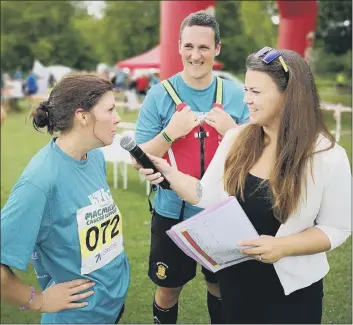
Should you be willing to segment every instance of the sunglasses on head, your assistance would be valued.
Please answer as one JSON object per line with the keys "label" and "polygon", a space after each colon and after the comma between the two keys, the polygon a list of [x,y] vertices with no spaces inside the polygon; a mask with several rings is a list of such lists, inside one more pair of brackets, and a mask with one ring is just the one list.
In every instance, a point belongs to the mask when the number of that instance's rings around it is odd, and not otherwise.
{"label": "sunglasses on head", "polygon": [[278,58],[285,72],[289,73],[289,70],[286,64],[283,59],[282,55],[281,55],[280,51],[277,50],[267,46],[260,50],[256,53],[256,57],[261,58],[261,59],[264,63],[269,64],[273,61]]}

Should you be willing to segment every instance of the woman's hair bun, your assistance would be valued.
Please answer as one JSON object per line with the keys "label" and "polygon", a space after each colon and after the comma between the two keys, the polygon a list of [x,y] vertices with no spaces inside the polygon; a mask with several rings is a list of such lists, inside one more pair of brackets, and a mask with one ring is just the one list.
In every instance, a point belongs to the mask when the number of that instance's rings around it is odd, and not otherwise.
{"label": "woman's hair bun", "polygon": [[40,103],[38,109],[39,109],[45,112],[48,112],[48,101],[44,101]]}
{"label": "woman's hair bun", "polygon": [[48,101],[44,101],[39,104],[39,105],[34,111],[32,115],[33,119],[33,124],[34,128],[38,130],[38,128],[43,128],[47,126],[48,126],[49,122],[48,111]]}

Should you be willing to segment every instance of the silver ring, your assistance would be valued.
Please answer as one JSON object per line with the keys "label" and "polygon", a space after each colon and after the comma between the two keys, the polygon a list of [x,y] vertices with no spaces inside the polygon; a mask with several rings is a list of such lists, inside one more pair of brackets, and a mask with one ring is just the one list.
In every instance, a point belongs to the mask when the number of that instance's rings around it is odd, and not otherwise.
{"label": "silver ring", "polygon": [[262,257],[263,256],[259,255],[259,261],[262,262]]}

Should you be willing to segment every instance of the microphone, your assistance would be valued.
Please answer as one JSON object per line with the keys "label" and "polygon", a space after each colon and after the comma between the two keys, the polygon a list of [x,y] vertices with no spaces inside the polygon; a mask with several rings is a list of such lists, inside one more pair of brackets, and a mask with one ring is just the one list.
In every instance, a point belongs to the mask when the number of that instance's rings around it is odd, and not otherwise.
{"label": "microphone", "polygon": [[[121,138],[120,143],[121,147],[129,152],[143,168],[149,169],[153,169],[154,173],[160,172],[156,167],[154,164],[136,143],[132,137],[128,135],[126,135]],[[162,173],[161,173],[164,178],[162,182],[157,185],[159,185],[164,189],[170,189],[170,185],[169,180],[168,182]]]}

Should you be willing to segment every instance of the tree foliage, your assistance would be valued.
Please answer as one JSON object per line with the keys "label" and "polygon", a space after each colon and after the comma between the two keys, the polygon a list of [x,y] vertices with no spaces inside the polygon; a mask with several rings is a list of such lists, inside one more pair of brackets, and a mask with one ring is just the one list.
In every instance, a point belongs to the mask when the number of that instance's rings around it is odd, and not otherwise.
{"label": "tree foliage", "polygon": [[[62,64],[78,69],[93,70],[99,62],[105,62],[112,65],[119,61],[141,53],[150,49],[159,43],[160,33],[160,1],[107,1],[103,19],[97,19],[88,15],[84,2],[76,1],[1,1],[1,71],[13,71],[18,67],[28,71],[36,58],[45,65]],[[278,26],[272,24],[271,19],[276,1],[217,1],[216,16],[221,28],[222,49],[219,59],[225,64],[225,69],[237,72],[243,70],[247,55],[266,45],[273,46],[277,44]],[[320,0],[319,9],[316,46],[321,48],[323,54],[344,55],[351,49],[351,15],[352,5],[350,0],[328,1]]]}
{"label": "tree foliage", "polygon": [[86,44],[81,40],[73,22],[76,18],[76,12],[72,4],[68,1],[1,1],[1,55],[2,69],[7,70],[20,66],[27,71],[32,67],[34,59],[38,59],[44,64],[61,64],[79,68],[85,68],[93,63],[93,59],[88,51],[86,53]]}
{"label": "tree foliage", "polygon": [[338,55],[343,55],[352,48],[352,1],[343,0],[337,1],[329,0],[322,0],[318,2],[319,7],[317,28],[316,37],[319,46],[323,48],[326,53]]}
{"label": "tree foliage", "polygon": [[110,50],[109,56],[106,60],[112,63],[141,53],[152,48],[159,43],[160,5],[159,1],[109,1],[105,11],[104,25],[108,43],[106,45]]}

